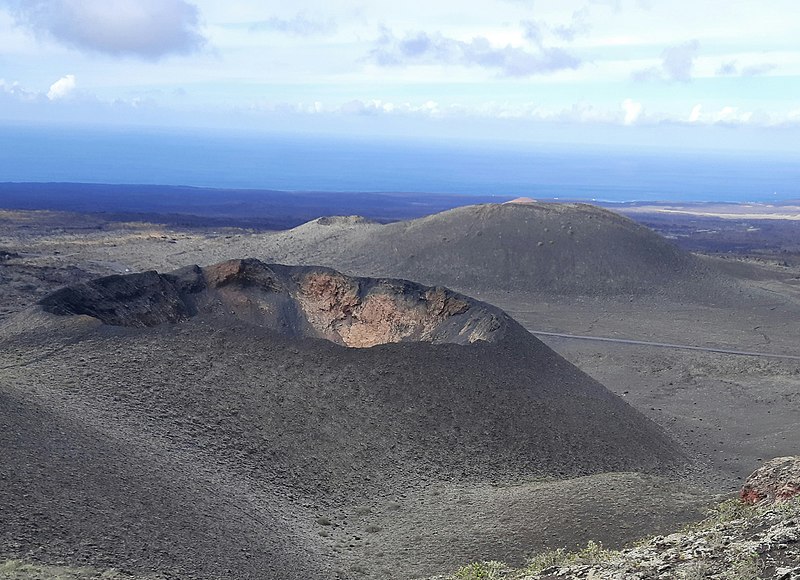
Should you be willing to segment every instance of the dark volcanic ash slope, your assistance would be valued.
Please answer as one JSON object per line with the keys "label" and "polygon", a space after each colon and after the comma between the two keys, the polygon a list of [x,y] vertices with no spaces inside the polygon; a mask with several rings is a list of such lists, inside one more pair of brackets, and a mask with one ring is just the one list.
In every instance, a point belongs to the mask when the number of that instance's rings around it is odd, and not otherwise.
{"label": "dark volcanic ash slope", "polygon": [[714,274],[700,260],[652,231],[627,218],[604,209],[586,204],[561,204],[536,202],[480,205],[458,208],[420,219],[383,225],[364,223],[346,219],[315,221],[268,240],[262,254],[272,260],[321,264],[361,275],[381,275],[411,278],[430,284],[441,284],[474,291],[503,290],[579,295],[650,294],[684,294],[693,292],[698,279],[707,279]]}
{"label": "dark volcanic ash slope", "polygon": [[[368,577],[408,577],[381,569],[375,556],[359,560],[361,548],[382,554],[399,546],[382,547],[378,529],[359,529],[347,510],[401,500],[412,490],[453,482],[463,485],[510,483],[541,476],[566,476],[614,471],[661,471],[681,466],[684,457],[655,425],[534,338],[500,310],[441,288],[428,288],[404,281],[349,278],[325,268],[295,268],[238,260],[204,268],[111,277],[64,289],[43,300],[41,307],[14,318],[0,330],[0,419],[4,429],[0,457],[0,511],[2,552],[47,560],[87,561],[137,570],[154,568],[185,577],[286,578],[351,578],[353,569]],[[484,532],[466,530],[457,541],[471,546]],[[398,536],[419,534],[420,521]]]}

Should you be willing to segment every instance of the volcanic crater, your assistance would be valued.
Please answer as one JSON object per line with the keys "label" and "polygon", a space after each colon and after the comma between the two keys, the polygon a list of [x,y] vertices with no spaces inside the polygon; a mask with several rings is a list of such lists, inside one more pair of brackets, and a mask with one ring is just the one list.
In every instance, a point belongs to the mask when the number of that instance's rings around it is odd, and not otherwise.
{"label": "volcanic crater", "polygon": [[413,341],[418,342],[468,344],[478,341],[497,342],[508,325],[508,317],[500,310],[441,287],[427,287],[403,280],[354,278],[323,267],[294,267],[264,263],[254,258],[228,261],[207,267],[191,266],[164,275],[153,271],[135,274],[110,276],[64,288],[44,298],[40,303],[45,311],[57,315],[87,315],[113,326],[148,327],[166,323],[177,323],[196,316],[235,317],[295,337],[321,338],[349,347],[363,348],[381,344]]}
{"label": "volcanic crater", "polygon": [[[154,271],[101,278],[60,289],[0,326],[0,426],[0,502],[0,543],[14,541],[14,554],[50,561],[92,562],[135,570],[158,570],[180,578],[401,579],[441,573],[477,554],[491,553],[506,561],[522,562],[539,532],[533,522],[553,508],[540,494],[576,493],[567,478],[587,476],[606,482],[611,471],[637,487],[643,472],[651,483],[689,467],[685,453],[661,428],[546,346],[498,308],[442,288],[391,279],[355,278],[321,267],[290,267],[246,259],[160,274]],[[614,540],[622,542],[642,535],[640,512],[633,512]],[[468,500],[492,506],[502,526],[486,531],[480,509],[464,509]],[[601,530],[601,519],[583,523],[575,541]],[[553,512],[552,526],[574,526],[563,512]],[[613,522],[628,516],[611,511]]]}

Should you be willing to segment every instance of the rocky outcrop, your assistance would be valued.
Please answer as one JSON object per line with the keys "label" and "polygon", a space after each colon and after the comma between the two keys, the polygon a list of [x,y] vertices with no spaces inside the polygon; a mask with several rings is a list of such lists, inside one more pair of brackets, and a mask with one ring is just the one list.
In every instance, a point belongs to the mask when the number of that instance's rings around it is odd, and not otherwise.
{"label": "rocky outcrop", "polygon": [[[468,312],[471,306],[467,299],[461,298],[442,288],[422,288],[403,282],[388,283],[362,296],[357,280],[337,273],[323,272],[313,272],[301,279],[298,288],[297,301],[311,324],[325,337],[352,347],[367,347],[379,344],[408,341],[439,342],[442,326],[452,319]],[[470,343],[480,340],[490,339],[493,330],[490,321],[497,319],[490,315],[488,320],[477,320],[473,328],[464,327],[457,333]]]}
{"label": "rocky outcrop", "polygon": [[528,573],[504,576],[510,580],[550,580],[558,578],[603,580],[748,579],[797,580],[800,576],[800,567],[797,562],[800,551],[800,509],[788,512],[777,509],[758,509],[731,510],[726,503],[721,505],[719,509],[693,529],[647,540],[634,547],[618,551],[608,551],[592,544],[580,552],[562,555],[570,564],[546,566]]}
{"label": "rocky outcrop", "polygon": [[740,499],[749,504],[754,504],[762,502],[782,502],[800,495],[800,456],[791,456],[787,457],[781,457],[770,460],[748,477],[740,493]]}
{"label": "rocky outcrop", "polygon": [[641,541],[633,547],[620,550],[607,550],[591,541],[583,550],[571,552],[561,549],[533,556],[525,569],[513,569],[499,562],[477,562],[464,567],[446,580],[487,577],[510,580],[534,580],[575,579],[608,580],[735,579],[800,580],[800,500],[797,486],[800,463],[800,456],[773,458],[749,477],[738,499],[731,499],[710,510],[706,519],[682,531]]}
{"label": "rocky outcrop", "polygon": [[363,348],[381,344],[412,341],[467,344],[479,341],[494,342],[503,335],[511,319],[500,310],[440,287],[432,288],[401,280],[354,278],[326,268],[269,265],[254,259],[228,261],[203,268],[193,266],[167,274],[153,271],[122,276],[110,276],[62,289],[44,298],[40,304],[45,311],[57,315],[87,315],[114,326],[147,327],[180,322],[199,315],[239,318],[293,336],[323,338],[345,346]]}
{"label": "rocky outcrop", "polygon": [[187,318],[191,315],[191,309],[179,287],[168,277],[160,275],[154,271],[127,275],[115,275],[101,278],[61,289],[43,298],[40,302],[45,311],[58,315],[86,315],[96,318],[109,325],[139,327],[154,326],[164,323],[174,323]]}

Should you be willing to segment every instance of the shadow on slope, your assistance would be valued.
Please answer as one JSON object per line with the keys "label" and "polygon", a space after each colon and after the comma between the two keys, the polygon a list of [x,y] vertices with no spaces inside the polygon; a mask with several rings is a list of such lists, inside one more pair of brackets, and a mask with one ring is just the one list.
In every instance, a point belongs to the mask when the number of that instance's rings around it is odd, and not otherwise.
{"label": "shadow on slope", "polygon": [[228,577],[234,569],[238,578],[315,578],[327,567],[312,534],[303,531],[295,518],[288,518],[279,496],[257,503],[247,489],[176,455],[165,456],[140,447],[135,441],[93,428],[79,417],[48,409],[36,402],[3,389],[0,393],[0,514],[0,541],[4,554],[54,562],[65,558],[73,564],[88,564],[143,571],[158,570],[175,572],[182,578]]}

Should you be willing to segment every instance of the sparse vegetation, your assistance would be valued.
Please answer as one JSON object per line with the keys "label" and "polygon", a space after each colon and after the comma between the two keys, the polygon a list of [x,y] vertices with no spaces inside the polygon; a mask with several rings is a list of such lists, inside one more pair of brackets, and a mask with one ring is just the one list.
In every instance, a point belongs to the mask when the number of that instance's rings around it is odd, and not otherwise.
{"label": "sparse vegetation", "polygon": [[764,570],[765,566],[763,561],[756,552],[748,552],[742,554],[739,558],[733,561],[731,566],[723,575],[724,580],[753,580],[760,577],[760,573]]}
{"label": "sparse vegetation", "polygon": [[541,553],[531,558],[525,570],[526,574],[537,573],[555,566],[561,567],[575,565],[595,565],[610,560],[617,552],[610,550],[604,549],[601,544],[589,540],[585,548],[578,551],[572,552],[565,550],[561,548]]}
{"label": "sparse vegetation", "polygon": [[497,562],[477,562],[459,569],[449,580],[478,580],[499,578],[505,580],[533,580],[555,576],[567,578],[594,578],[598,580],[615,580],[621,578],[674,578],[682,580],[752,580],[763,577],[765,569],[778,567],[783,562],[796,563],[800,538],[800,497],[784,503],[749,506],[737,500],[726,500],[709,511],[706,518],[678,533],[641,540],[629,549],[609,550],[594,542],[589,542],[585,548],[572,552],[561,548],[540,553],[532,557],[523,569],[512,569]]}
{"label": "sparse vegetation", "polygon": [[730,499],[723,502],[708,511],[706,518],[689,529],[709,529],[720,524],[724,524],[739,520],[752,520],[770,514],[785,518],[800,517],[800,495],[792,499],[778,503],[764,503],[752,505],[745,504],[737,499]]}
{"label": "sparse vegetation", "polygon": [[[87,567],[50,566],[28,563],[21,560],[7,560],[0,563],[0,580],[146,580],[144,576],[132,576],[121,572],[115,569],[110,569],[102,571]],[[148,576],[147,580],[157,580],[155,576]]]}
{"label": "sparse vegetation", "polygon": [[707,580],[709,573],[709,567],[705,562],[697,561],[688,565],[681,575],[680,580]]}
{"label": "sparse vegetation", "polygon": [[731,498],[718,504],[706,512],[706,518],[695,524],[686,527],[686,531],[697,531],[708,530],[718,525],[752,517],[757,511],[756,507],[746,504],[735,498]]}
{"label": "sparse vegetation", "polygon": [[501,562],[493,561],[475,562],[459,569],[454,576],[454,580],[497,580],[505,577],[505,574],[509,571],[507,566]]}
{"label": "sparse vegetation", "polygon": [[557,549],[545,551],[534,556],[529,560],[525,571],[531,573],[538,573],[545,569],[555,566],[561,566],[566,564],[570,556],[569,552],[561,547]]}

